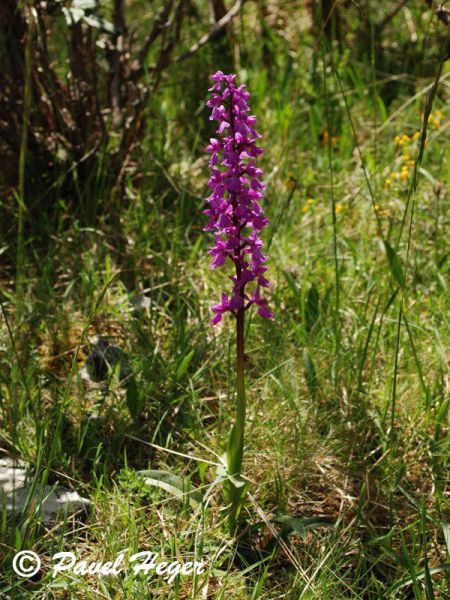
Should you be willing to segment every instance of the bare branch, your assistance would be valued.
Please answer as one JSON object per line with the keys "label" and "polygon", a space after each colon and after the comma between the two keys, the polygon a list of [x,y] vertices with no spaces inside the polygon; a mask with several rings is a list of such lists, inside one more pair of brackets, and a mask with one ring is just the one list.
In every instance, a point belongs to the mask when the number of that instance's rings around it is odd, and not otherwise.
{"label": "bare branch", "polygon": [[223,0],[210,0],[210,6],[212,22],[213,24],[219,21],[223,17],[225,16],[227,12],[226,7]]}
{"label": "bare branch", "polygon": [[149,51],[154,42],[163,31],[167,25],[169,15],[173,6],[173,0],[168,0],[154,20],[153,27],[139,52],[137,57],[138,69],[141,69]]}
{"label": "bare branch", "polygon": [[157,64],[153,70],[154,81],[153,84],[153,88],[156,88],[163,70],[172,62],[171,59],[172,53],[180,38],[181,28],[183,18],[184,6],[184,0],[179,0],[173,19],[173,24],[170,37],[166,44],[162,43]]}
{"label": "bare branch", "polygon": [[237,0],[234,6],[220,19],[215,23],[209,32],[200,38],[190,49],[173,59],[174,63],[180,62],[188,58],[198,51],[202,47],[215,37],[216,37],[219,32],[240,12],[245,0]]}
{"label": "bare branch", "polygon": [[407,1],[408,0],[402,0],[376,25],[377,29],[381,32],[385,27],[397,14],[405,5]]}

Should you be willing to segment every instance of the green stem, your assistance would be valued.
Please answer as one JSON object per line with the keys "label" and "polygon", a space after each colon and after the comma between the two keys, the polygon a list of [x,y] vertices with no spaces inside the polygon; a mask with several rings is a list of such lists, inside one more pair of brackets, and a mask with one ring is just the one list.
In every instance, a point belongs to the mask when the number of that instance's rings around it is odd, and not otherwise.
{"label": "green stem", "polygon": [[236,469],[231,473],[239,476],[241,472],[243,455],[244,437],[246,410],[245,383],[244,374],[244,326],[245,320],[244,307],[237,312],[236,323],[236,352],[237,360],[236,364],[237,384],[236,424],[238,435],[238,453],[237,451],[238,460],[236,463]]}
{"label": "green stem", "polygon": [[228,475],[233,479],[228,479],[225,488],[226,494],[230,503],[228,519],[230,534],[234,534],[236,527],[236,521],[239,514],[246,487],[240,476],[241,476],[243,457],[246,410],[245,383],[244,348],[245,310],[241,307],[236,316],[236,368],[237,384],[236,388],[237,392],[236,397],[236,416],[234,424],[230,434],[227,451],[227,467]]}

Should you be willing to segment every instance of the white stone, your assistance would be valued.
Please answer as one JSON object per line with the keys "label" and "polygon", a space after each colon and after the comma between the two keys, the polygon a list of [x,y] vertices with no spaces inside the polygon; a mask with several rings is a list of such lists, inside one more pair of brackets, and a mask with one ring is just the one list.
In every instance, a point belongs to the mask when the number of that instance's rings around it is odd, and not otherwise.
{"label": "white stone", "polygon": [[[0,459],[0,507],[6,507],[7,513],[21,513],[25,507],[32,488],[32,477],[25,464],[7,457]],[[72,514],[91,505],[90,501],[82,497],[76,492],[62,486],[55,486],[47,485],[43,488],[39,483],[34,488],[32,504],[37,504],[42,512],[44,521],[48,522],[52,520],[59,514]]]}

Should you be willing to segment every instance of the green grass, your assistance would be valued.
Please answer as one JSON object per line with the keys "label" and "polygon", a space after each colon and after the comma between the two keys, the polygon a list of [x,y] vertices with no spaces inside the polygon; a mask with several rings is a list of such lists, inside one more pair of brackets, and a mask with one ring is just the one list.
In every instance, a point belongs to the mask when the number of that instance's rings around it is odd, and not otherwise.
{"label": "green grass", "polygon": [[[271,224],[265,241],[270,244],[271,305],[276,317],[268,322],[253,315],[246,334],[248,414],[244,474],[250,482],[244,513],[248,526],[238,544],[227,535],[223,495],[215,477],[231,424],[234,387],[234,327],[230,320],[211,330],[209,304],[221,291],[225,274],[208,271],[210,236],[202,231],[208,162],[202,151],[210,132],[204,107],[208,73],[215,69],[210,49],[196,55],[188,65],[174,67],[150,106],[147,134],[133,172],[127,176],[126,199],[97,220],[88,224],[57,198],[56,218],[28,224],[21,254],[22,293],[15,295],[15,281],[6,259],[15,257],[15,246],[6,248],[2,303],[0,394],[1,448],[31,463],[36,471],[36,481],[71,485],[94,502],[90,515],[73,517],[49,530],[41,522],[33,504],[14,524],[3,517],[0,550],[4,556],[0,588],[14,598],[301,598],[336,599],[446,598],[450,591],[449,476],[449,297],[448,290],[449,160],[448,61],[436,86],[440,57],[430,49],[420,64],[408,53],[400,58],[416,69],[386,61],[383,71],[370,54],[362,57],[334,50],[304,31],[299,38],[293,21],[281,30],[250,8],[234,33],[238,76],[249,88],[265,151],[262,162],[268,184],[265,205]],[[173,560],[205,559],[208,574],[169,585],[160,579],[125,576],[111,579],[51,577],[47,567],[54,551],[73,550],[82,558],[108,560],[121,550],[151,550]],[[132,397],[112,373],[107,386],[87,386],[78,375],[93,335],[110,335],[125,349],[137,384]],[[204,494],[205,504],[198,509],[142,482],[137,470],[162,469],[185,478]],[[44,561],[40,579],[30,582],[19,579],[11,569],[12,556],[20,549],[34,549]],[[132,317],[130,299],[144,289],[152,299],[149,312]],[[432,47],[432,32],[416,18],[420,47]],[[282,525],[285,516],[296,517],[294,532]],[[387,41],[395,39],[395,20]]]}

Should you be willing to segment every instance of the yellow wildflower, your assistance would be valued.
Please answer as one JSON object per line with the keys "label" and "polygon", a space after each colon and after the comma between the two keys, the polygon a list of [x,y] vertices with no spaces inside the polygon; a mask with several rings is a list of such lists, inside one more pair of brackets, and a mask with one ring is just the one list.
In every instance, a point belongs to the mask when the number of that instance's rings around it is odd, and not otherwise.
{"label": "yellow wildflower", "polygon": [[310,198],[307,199],[307,204],[311,206],[312,205],[314,204],[314,199]]}
{"label": "yellow wildflower", "polygon": [[342,204],[341,203],[337,203],[335,207],[335,211],[337,215],[339,214],[345,210],[345,206]]}
{"label": "yellow wildflower", "polygon": [[384,182],[384,186],[387,187],[389,187],[390,186],[392,182],[390,178],[386,178]]}

